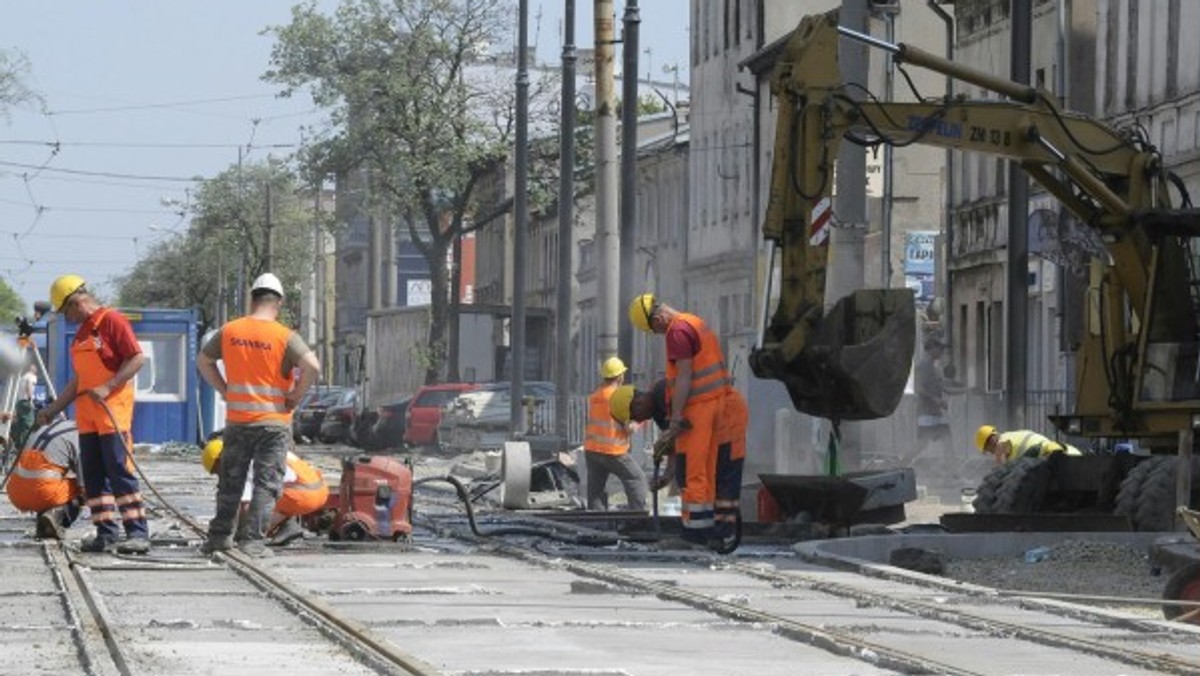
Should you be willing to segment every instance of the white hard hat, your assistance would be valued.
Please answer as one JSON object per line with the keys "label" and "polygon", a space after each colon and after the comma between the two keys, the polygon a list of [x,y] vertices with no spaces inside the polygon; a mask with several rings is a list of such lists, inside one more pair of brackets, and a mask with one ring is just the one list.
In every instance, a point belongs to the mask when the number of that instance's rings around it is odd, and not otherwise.
{"label": "white hard hat", "polygon": [[252,286],[251,292],[262,290],[270,291],[276,293],[282,298],[284,295],[282,284],[276,275],[268,272],[262,274],[256,278]]}

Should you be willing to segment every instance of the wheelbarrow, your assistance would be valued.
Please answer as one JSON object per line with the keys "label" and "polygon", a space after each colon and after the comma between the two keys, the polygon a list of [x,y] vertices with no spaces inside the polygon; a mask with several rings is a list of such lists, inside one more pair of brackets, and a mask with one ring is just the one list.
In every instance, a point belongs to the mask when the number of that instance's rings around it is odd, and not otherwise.
{"label": "wheelbarrow", "polygon": [[[1200,561],[1193,561],[1172,574],[1165,586],[1162,598],[1167,601],[1185,601],[1200,604]],[[1166,619],[1200,625],[1200,606],[1190,604],[1185,606],[1181,605],[1163,605],[1163,612]],[[1179,507],[1178,514],[1194,536],[1200,541],[1200,511]]]}

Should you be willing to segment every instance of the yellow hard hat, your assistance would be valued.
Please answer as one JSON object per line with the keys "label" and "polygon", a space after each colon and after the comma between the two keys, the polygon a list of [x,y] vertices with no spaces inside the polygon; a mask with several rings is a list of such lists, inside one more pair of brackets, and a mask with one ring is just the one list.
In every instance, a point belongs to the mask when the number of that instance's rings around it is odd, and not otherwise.
{"label": "yellow hard hat", "polygon": [[635,389],[633,385],[624,385],[616,389],[610,399],[610,413],[614,419],[623,424],[628,424],[631,418],[631,403],[635,393]]}
{"label": "yellow hard hat", "polygon": [[993,426],[989,425],[982,425],[977,431],[975,438],[976,445],[981,452],[986,452],[986,445],[989,438],[993,435],[997,433],[997,429]]}
{"label": "yellow hard hat", "polygon": [[220,456],[223,450],[223,439],[220,437],[214,437],[207,442],[202,451],[201,460],[203,466],[207,472],[211,474],[215,472],[216,463]]}
{"label": "yellow hard hat", "polygon": [[86,283],[84,279],[80,276],[72,274],[66,274],[55,279],[50,288],[50,299],[52,308],[57,312],[60,312],[67,299],[73,294],[81,289]]}
{"label": "yellow hard hat", "polygon": [[629,318],[634,327],[647,333],[652,332],[651,323],[651,316],[657,303],[654,294],[646,293],[635,298],[631,303],[628,310]]}
{"label": "yellow hard hat", "polygon": [[627,368],[623,361],[618,357],[613,357],[606,359],[602,364],[599,371],[602,378],[608,379],[617,377],[626,372]]}

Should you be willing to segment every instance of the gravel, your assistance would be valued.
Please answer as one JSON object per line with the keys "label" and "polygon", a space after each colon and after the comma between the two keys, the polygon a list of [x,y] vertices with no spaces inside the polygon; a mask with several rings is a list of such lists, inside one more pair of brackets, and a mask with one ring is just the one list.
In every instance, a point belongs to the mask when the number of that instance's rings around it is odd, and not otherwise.
{"label": "gravel", "polygon": [[[1151,566],[1146,552],[1124,545],[1094,541],[1068,540],[1047,548],[1043,560],[1028,562],[1025,555],[971,559],[951,558],[946,561],[946,577],[1003,590],[1029,591],[1131,598],[1161,598],[1166,578]],[[1080,603],[1122,610],[1134,614],[1162,618],[1159,605],[1142,606],[1078,600]]]}

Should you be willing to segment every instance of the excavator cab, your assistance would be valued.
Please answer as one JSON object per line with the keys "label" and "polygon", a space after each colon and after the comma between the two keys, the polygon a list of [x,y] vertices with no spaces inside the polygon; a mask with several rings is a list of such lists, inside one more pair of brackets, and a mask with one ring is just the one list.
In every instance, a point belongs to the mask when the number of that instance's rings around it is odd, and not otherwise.
{"label": "excavator cab", "polygon": [[[797,411],[836,420],[863,420],[891,415],[901,399],[912,367],[916,329],[913,291],[906,289],[859,289],[835,301],[827,313],[824,309],[833,219],[832,182],[840,135],[827,136],[827,113],[841,86],[837,60],[836,13],[806,17],[781,55],[771,84],[779,112],[770,196],[763,234],[779,257],[779,303],[749,363],[757,377],[778,379],[785,385]],[[768,281],[776,273],[768,269]]]}

